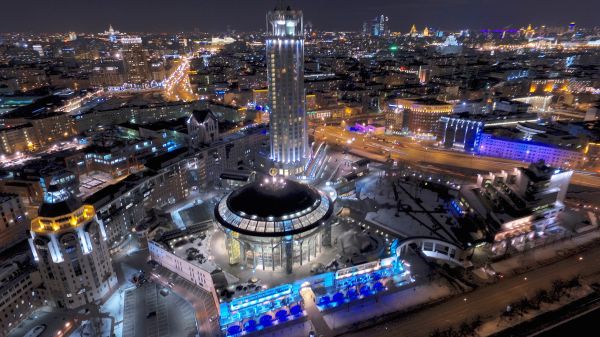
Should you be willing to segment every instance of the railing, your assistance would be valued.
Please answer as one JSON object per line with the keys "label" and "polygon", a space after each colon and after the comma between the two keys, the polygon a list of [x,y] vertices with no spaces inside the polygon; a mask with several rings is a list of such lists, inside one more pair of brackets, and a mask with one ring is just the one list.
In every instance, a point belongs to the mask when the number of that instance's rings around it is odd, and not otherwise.
{"label": "railing", "polygon": [[53,232],[71,228],[76,228],[95,217],[95,210],[93,206],[89,205],[84,205],[74,211],[57,217],[38,217],[33,219],[31,223],[31,230],[38,233]]}

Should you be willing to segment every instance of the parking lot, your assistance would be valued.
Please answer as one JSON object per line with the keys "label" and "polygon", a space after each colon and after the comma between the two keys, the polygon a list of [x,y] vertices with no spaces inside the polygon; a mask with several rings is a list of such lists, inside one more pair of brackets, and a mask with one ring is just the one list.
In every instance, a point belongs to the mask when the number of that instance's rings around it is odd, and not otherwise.
{"label": "parking lot", "polygon": [[164,295],[160,293],[161,287],[154,283],[149,282],[138,288],[129,289],[125,292],[124,301],[124,323],[122,333],[123,337],[188,337],[196,336],[196,330],[194,314],[194,309],[188,302],[170,291]]}

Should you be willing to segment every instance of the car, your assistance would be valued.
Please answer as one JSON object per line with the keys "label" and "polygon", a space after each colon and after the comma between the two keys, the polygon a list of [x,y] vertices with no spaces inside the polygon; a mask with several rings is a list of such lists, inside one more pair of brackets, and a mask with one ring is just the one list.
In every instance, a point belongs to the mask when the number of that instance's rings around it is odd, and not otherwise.
{"label": "car", "polygon": [[41,334],[45,331],[47,326],[45,324],[41,324],[41,325],[36,326],[30,330],[29,330],[27,334],[24,335],[24,337],[36,337],[41,336]]}
{"label": "car", "polygon": [[316,337],[316,332],[314,331],[310,331],[308,335],[310,337]]}
{"label": "car", "polygon": [[150,318],[156,316],[156,311],[153,311],[149,312],[146,316],[146,318]]}

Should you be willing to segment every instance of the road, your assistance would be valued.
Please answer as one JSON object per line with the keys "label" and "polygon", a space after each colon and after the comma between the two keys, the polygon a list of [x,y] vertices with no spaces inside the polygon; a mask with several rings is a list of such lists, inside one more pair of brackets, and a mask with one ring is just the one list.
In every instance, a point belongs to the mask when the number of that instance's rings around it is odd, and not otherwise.
{"label": "road", "polygon": [[[423,146],[421,144],[402,140],[398,137],[388,136],[377,136],[378,139],[368,136],[343,130],[337,126],[323,126],[317,128],[314,134],[316,139],[347,147],[355,153],[376,160],[384,160],[389,157],[395,160],[408,161],[408,162],[436,164],[486,172],[505,170],[511,170],[515,167],[524,166],[524,162],[504,159],[477,156],[470,154],[440,150],[435,148]],[[589,174],[581,172],[575,172],[571,180],[573,184],[589,187],[600,188],[600,177],[594,174]],[[392,144],[393,140],[398,144]]]}
{"label": "road", "polygon": [[180,59],[179,64],[171,74],[164,82],[164,92],[163,94],[166,100],[171,101],[190,101],[197,100],[198,96],[192,90],[188,74],[190,67],[190,62],[189,57],[185,56]]}
{"label": "road", "polygon": [[47,307],[48,311],[44,310],[39,310],[35,312],[33,316],[25,320],[17,327],[13,329],[8,333],[7,337],[21,337],[25,335],[35,327],[42,324],[47,327],[39,337],[59,337],[68,336],[69,331],[78,323],[74,321],[73,317],[78,315],[76,313],[64,310],[56,310],[53,308]]}
{"label": "road", "polygon": [[576,275],[588,276],[600,273],[600,247],[596,247],[575,257],[571,257],[552,264],[515,277],[507,278],[495,284],[480,288],[472,292],[424,310],[409,314],[395,320],[390,320],[386,323],[356,332],[347,334],[347,336],[393,337],[404,336],[410,337],[427,336],[436,328],[443,329],[451,325],[456,326],[465,321],[469,321],[478,316],[485,317],[496,316],[504,310],[508,304],[524,297],[532,297],[538,289],[550,288],[552,281],[557,278],[568,279]]}
{"label": "road", "polygon": [[177,275],[160,266],[149,274],[153,280],[164,287],[168,287],[176,294],[187,301],[195,309],[195,318],[197,325],[197,329],[201,336],[209,337],[218,336],[220,332],[218,321],[218,312],[213,300],[212,295],[208,292],[183,279]]}

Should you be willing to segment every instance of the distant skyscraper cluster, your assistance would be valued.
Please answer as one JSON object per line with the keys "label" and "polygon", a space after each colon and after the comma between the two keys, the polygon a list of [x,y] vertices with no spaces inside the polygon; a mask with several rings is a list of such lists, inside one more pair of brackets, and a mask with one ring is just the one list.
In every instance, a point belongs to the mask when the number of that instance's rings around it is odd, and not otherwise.
{"label": "distant skyscraper cluster", "polygon": [[389,28],[387,27],[387,23],[390,19],[386,16],[382,14],[375,17],[370,21],[363,23],[363,34],[368,36],[377,37],[381,37],[389,35]]}

